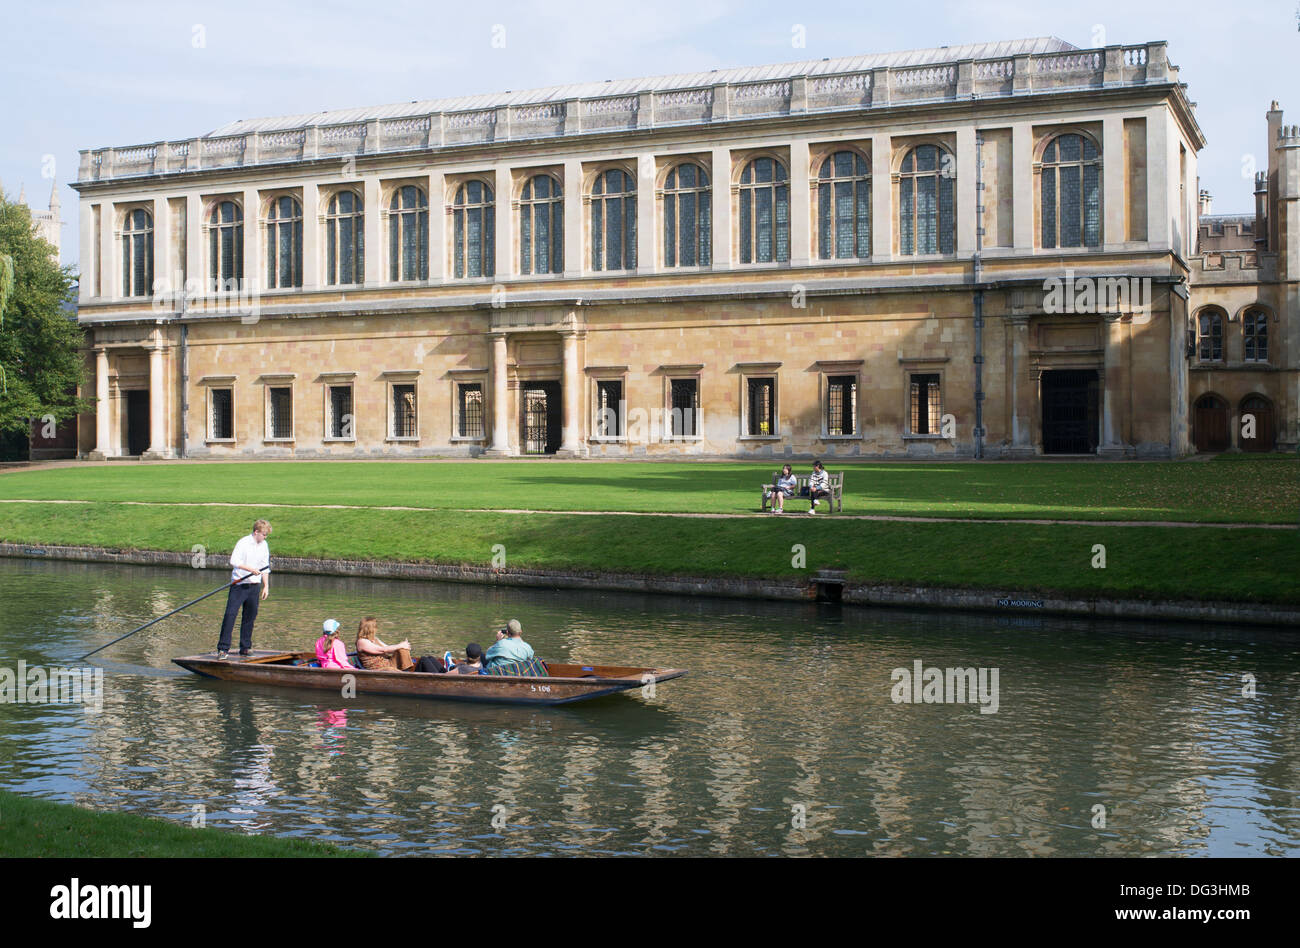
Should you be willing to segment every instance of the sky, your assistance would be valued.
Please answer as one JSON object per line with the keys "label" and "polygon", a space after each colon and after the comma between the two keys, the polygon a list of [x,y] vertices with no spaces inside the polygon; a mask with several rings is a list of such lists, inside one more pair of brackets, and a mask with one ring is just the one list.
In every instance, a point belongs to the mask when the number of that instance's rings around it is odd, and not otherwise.
{"label": "sky", "polygon": [[242,0],[195,2],[64,2],[6,4],[0,92],[0,183],[12,200],[24,184],[29,204],[43,211],[55,175],[62,203],[63,263],[77,263],[77,194],[67,185],[76,178],[79,150],[198,137],[232,120],[611,79],[1052,35],[1081,47],[1166,41],[1208,142],[1199,158],[1200,186],[1212,192],[1215,213],[1253,213],[1251,167],[1266,168],[1264,112],[1278,99],[1289,123],[1300,123],[1300,7],[1297,0],[1239,3],[1114,0],[1040,6],[1020,0],[933,0],[883,4],[869,0],[784,3],[731,0],[655,0],[621,5],[611,0],[547,0],[543,3],[487,1],[453,3]]}

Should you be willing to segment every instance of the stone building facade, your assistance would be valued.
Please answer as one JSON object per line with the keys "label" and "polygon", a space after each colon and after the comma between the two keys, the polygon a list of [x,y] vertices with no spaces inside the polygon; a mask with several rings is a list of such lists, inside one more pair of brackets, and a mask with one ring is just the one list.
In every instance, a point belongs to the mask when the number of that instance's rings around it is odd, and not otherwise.
{"label": "stone building facade", "polygon": [[[1082,50],[1052,38],[582,85],[235,123],[197,139],[82,152],[80,176],[81,319],[94,336],[88,360],[99,408],[81,427],[81,454],[91,457],[733,456],[1177,457],[1191,449],[1190,281],[1197,243],[1197,154],[1205,142],[1164,43]],[[1295,443],[1295,371],[1275,391],[1277,440]],[[1294,230],[1294,183],[1279,174],[1277,218]]]}

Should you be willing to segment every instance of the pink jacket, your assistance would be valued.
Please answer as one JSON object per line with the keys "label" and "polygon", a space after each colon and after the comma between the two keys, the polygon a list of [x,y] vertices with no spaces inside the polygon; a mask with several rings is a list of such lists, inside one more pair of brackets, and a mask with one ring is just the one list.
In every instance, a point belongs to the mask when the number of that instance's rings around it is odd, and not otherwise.
{"label": "pink jacket", "polygon": [[335,639],[332,650],[327,653],[324,648],[329,641],[329,636],[322,636],[316,643],[316,654],[322,668],[337,668],[353,670],[353,666],[349,663],[345,647],[341,639]]}

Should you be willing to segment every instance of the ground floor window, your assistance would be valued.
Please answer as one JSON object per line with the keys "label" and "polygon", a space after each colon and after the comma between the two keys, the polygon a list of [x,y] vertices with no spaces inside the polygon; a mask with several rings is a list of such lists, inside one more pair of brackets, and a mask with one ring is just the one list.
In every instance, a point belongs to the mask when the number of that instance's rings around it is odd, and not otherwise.
{"label": "ground floor window", "polygon": [[355,440],[355,421],[353,413],[353,391],[351,385],[327,385],[326,410],[327,414],[326,423],[327,440]]}
{"label": "ground floor window", "polygon": [[856,421],[857,413],[857,376],[827,376],[825,414],[826,435],[841,437],[857,435]]}
{"label": "ground floor window", "polygon": [[745,435],[758,437],[776,436],[776,377],[751,377],[746,379],[746,416],[744,426]]}
{"label": "ground floor window", "polygon": [[914,373],[910,377],[909,403],[910,407],[910,433],[921,435],[936,435],[940,433],[942,406],[939,375]]}
{"label": "ground floor window", "polygon": [[233,388],[209,388],[208,393],[209,409],[208,440],[224,441],[234,440],[233,419]]}
{"label": "ground floor window", "polygon": [[414,383],[393,383],[391,387],[391,398],[390,437],[394,439],[414,439],[418,438],[416,398],[416,387]]}
{"label": "ground floor window", "polygon": [[669,398],[669,418],[666,428],[670,438],[687,438],[699,436],[699,378],[675,378],[669,380],[670,385]]}
{"label": "ground floor window", "polygon": [[469,439],[481,439],[485,437],[484,426],[483,395],[483,383],[458,383],[457,388],[456,409],[457,413],[456,424],[457,437]]}
{"label": "ground floor window", "polygon": [[625,433],[625,423],[624,389],[622,380],[597,380],[596,385],[596,413],[594,429],[597,439],[615,439],[623,437]]}
{"label": "ground floor window", "polygon": [[268,440],[288,440],[293,438],[292,417],[292,388],[288,386],[276,386],[267,388],[267,408],[266,435]]}

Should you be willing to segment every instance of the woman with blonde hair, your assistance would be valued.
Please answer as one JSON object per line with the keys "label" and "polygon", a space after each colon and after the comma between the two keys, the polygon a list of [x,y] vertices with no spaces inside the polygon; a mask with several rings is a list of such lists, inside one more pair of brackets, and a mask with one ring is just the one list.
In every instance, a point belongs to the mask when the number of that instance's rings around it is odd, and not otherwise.
{"label": "woman with blonde hair", "polygon": [[370,670],[391,670],[410,671],[414,666],[410,654],[410,643],[406,640],[390,647],[380,640],[377,633],[378,626],[376,617],[366,617],[360,622],[356,644],[357,655],[363,667]]}

